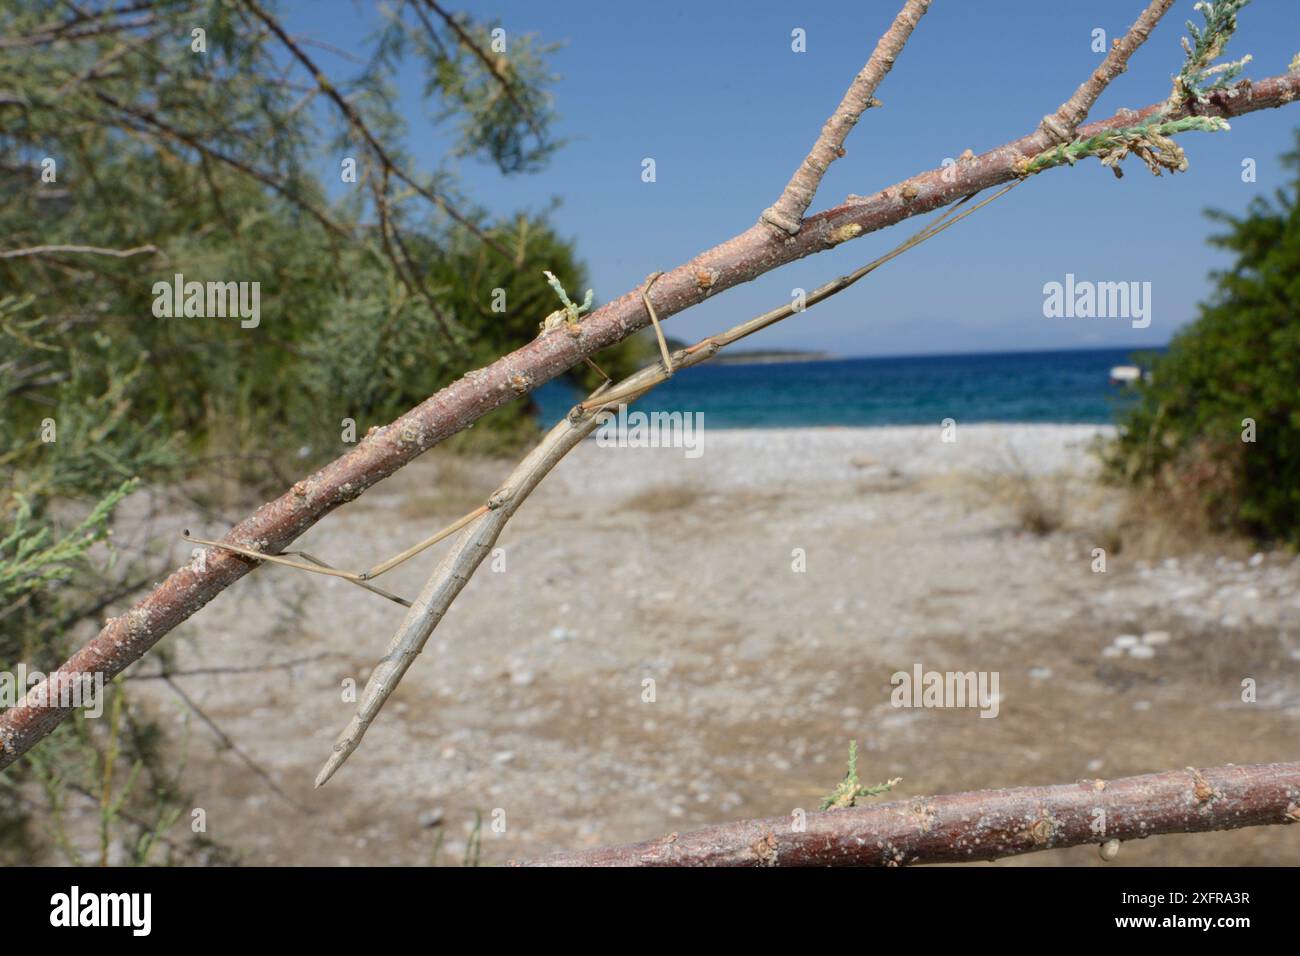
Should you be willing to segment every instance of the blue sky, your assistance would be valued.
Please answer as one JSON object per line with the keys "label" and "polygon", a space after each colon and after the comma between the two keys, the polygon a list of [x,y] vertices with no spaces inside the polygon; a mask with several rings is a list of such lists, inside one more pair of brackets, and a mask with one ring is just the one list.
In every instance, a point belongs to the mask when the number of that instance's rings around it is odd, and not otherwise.
{"label": "blue sky", "polygon": [[[623,2],[491,0],[451,6],[500,21],[510,35],[529,33],[566,44],[553,58],[559,135],[571,141],[541,173],[506,178],[476,161],[455,166],[467,193],[502,215],[563,200],[552,220],[586,259],[599,303],[747,228],[779,192],[901,5],[901,0],[790,2]],[[1114,346],[1139,348],[1164,343],[1210,289],[1206,273],[1226,261],[1203,241],[1215,229],[1200,213],[1207,206],[1241,212],[1254,195],[1269,195],[1285,181],[1277,160],[1300,125],[1300,106],[1240,117],[1229,133],[1184,135],[1190,172],[1156,179],[1132,161],[1121,181],[1095,162],[1045,173],[841,295],[752,340],[752,347],[800,347],[851,356]],[[978,153],[1024,134],[1065,99],[1103,56],[1090,50],[1094,27],[1120,37],[1145,5],[1143,0],[1044,3],[1040,0],[936,0],[877,94],[886,106],[868,113],[825,178],[813,210],[836,204],[849,193],[868,194],[971,148]],[[859,265],[905,238],[908,223],[812,257],[725,293],[667,322],[670,335],[692,339],[726,327]],[[1193,0],[1180,0],[1092,112],[1095,119],[1168,96]],[[1139,331],[1122,319],[1044,318],[1042,286],[1069,273],[1083,280],[1152,282],[1152,325]],[[1245,9],[1228,54],[1254,56],[1246,75],[1261,77],[1282,73],[1300,48],[1300,2],[1257,0]],[[286,19],[293,32],[357,51],[377,20],[373,4],[348,0],[284,0]],[[413,65],[403,98],[411,152],[430,168],[443,162],[447,139],[420,98],[418,71]],[[342,79],[356,69],[349,62],[317,49],[320,65]],[[640,181],[644,157],[656,159],[657,183]],[[791,30],[806,30],[807,53],[791,52]],[[1257,183],[1241,182],[1244,158],[1257,161]]]}

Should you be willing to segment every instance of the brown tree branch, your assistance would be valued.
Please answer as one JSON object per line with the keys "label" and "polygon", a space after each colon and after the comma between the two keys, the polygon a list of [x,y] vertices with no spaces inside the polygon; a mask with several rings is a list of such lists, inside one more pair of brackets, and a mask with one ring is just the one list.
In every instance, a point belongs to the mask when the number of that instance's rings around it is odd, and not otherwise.
{"label": "brown tree branch", "polygon": [[814,145],[786,186],[776,203],[764,210],[761,219],[790,235],[796,235],[801,228],[803,215],[810,205],[830,164],[845,153],[843,144],[863,113],[876,103],[874,93],[889,71],[921,18],[928,10],[931,0],[908,0],[890,27],[878,42],[867,63],[852,82],[840,104],[824,125]]}
{"label": "brown tree branch", "polygon": [[1146,41],[1155,26],[1172,5],[1175,0],[1153,0],[1122,39],[1116,40],[1102,63],[1093,73],[1055,113],[1044,117],[1040,128],[1058,143],[1065,143],[1073,139],[1077,128],[1087,116],[1101,94],[1116,77],[1126,71],[1128,61],[1139,46]]}
{"label": "brown tree branch", "polygon": [[[560,374],[591,355],[634,334],[650,322],[638,287],[589,314],[572,334],[543,336],[449,385],[387,426],[373,429],[358,446],[266,504],[235,527],[221,540],[273,553],[281,551],[324,516],[487,413]],[[662,275],[655,284],[656,309],[662,319],[701,302],[706,297],[843,242],[942,207],[971,193],[1015,179],[1020,162],[1056,145],[1042,130],[958,164],[954,176],[945,168],[932,169],[869,197],[857,197],[810,217],[796,237],[783,237],[761,223]],[[59,669],[62,675],[102,672],[109,679],[146,653],[159,639],[254,567],[257,562],[231,554],[214,554],[202,570],[180,567],[130,611],[113,619]],[[0,770],[9,765],[61,722],[69,712],[38,700],[39,685],[18,705],[0,714]],[[1300,70],[1216,93],[1196,112],[1228,118],[1288,104],[1300,96]],[[1129,126],[1165,107],[1163,100],[1140,111],[1126,111],[1078,130],[1080,137]]]}
{"label": "brown tree branch", "polygon": [[1180,770],[1111,780],[1084,780],[1073,784],[980,791],[925,797],[807,814],[797,830],[798,814],[720,825],[640,843],[558,854],[513,865],[527,866],[892,866],[989,860],[1069,846],[1141,839],[1158,834],[1203,832],[1300,822],[1300,762]]}

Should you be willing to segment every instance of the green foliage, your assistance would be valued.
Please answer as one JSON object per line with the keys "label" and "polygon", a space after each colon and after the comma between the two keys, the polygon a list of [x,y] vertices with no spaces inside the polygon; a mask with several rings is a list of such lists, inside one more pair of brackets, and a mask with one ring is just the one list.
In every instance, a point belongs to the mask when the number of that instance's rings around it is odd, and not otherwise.
{"label": "green foliage", "polygon": [[1066,164],[1073,165],[1081,158],[1096,156],[1104,166],[1121,175],[1119,163],[1131,154],[1137,156],[1154,175],[1160,176],[1162,168],[1174,173],[1186,171],[1188,164],[1184,150],[1169,136],[1189,131],[1215,132],[1230,129],[1229,124],[1220,117],[1186,117],[1170,121],[1160,120],[1158,116],[1148,123],[1106,131],[1054,147],[1021,162],[1019,168],[1020,175],[1032,175],[1049,168]]}
{"label": "green foliage", "polygon": [[818,809],[823,810],[856,806],[857,799],[873,797],[889,791],[900,782],[901,778],[893,778],[884,783],[871,786],[862,786],[857,773],[857,747],[856,740],[850,740],[847,771],[845,776],[832,793],[825,797]]}
{"label": "green foliage", "polygon": [[[229,854],[202,835],[185,832],[183,838],[167,835],[194,801],[182,788],[189,727],[179,746],[179,757],[164,756],[155,724],[142,722],[130,704],[124,681],[120,678],[107,689],[103,717],[91,721],[79,710],[23,761],[34,782],[37,799],[26,800],[41,811],[38,825],[23,827],[24,842],[15,847],[0,837],[0,861],[8,849],[16,862],[49,862],[64,865],[174,865],[185,862],[233,862]],[[11,784],[7,789],[16,797],[22,792]],[[34,829],[44,839],[32,841]]]}
{"label": "green foliage", "polygon": [[1218,117],[1186,116],[1170,120],[1172,112],[1207,102],[1211,93],[1223,90],[1241,74],[1251,57],[1224,63],[1215,63],[1237,28],[1236,15],[1250,0],[1202,0],[1193,7],[1204,15],[1205,25],[1202,29],[1189,21],[1187,27],[1191,37],[1182,40],[1186,60],[1174,79],[1171,95],[1161,107],[1137,125],[1104,131],[1089,137],[1062,144],[1019,162],[1018,172],[1023,177],[1066,163],[1073,165],[1081,158],[1096,156],[1120,178],[1123,174],[1120,163],[1130,155],[1136,156],[1158,177],[1163,169],[1172,173],[1187,171],[1188,161],[1182,149],[1170,136],[1190,131],[1213,132],[1230,129],[1228,123]]}
{"label": "green foliage", "polygon": [[[172,439],[157,433],[159,418],[137,418],[128,396],[146,370],[141,360],[112,349],[104,336],[93,331],[77,342],[84,329],[76,320],[57,321],[35,312],[31,296],[0,298],[0,394],[4,397],[5,428],[0,430],[0,473],[5,489],[0,495],[0,670],[11,672],[19,661],[44,670],[55,667],[71,649],[70,627],[96,612],[117,554],[111,546],[110,520],[119,503],[139,486],[137,477],[167,472],[176,465]],[[38,751],[0,778],[0,862],[11,864],[42,862],[54,851],[64,863],[90,862],[83,848],[123,841],[122,861],[145,863],[155,854],[158,828],[176,817],[178,794],[162,767],[159,738],[124,708],[124,690],[114,687],[108,721],[89,721],[79,710]],[[97,803],[95,834],[75,832],[68,818],[82,818]],[[30,402],[32,418],[10,418],[12,411]]]}
{"label": "green foliage", "polygon": [[1203,28],[1199,28],[1191,20],[1186,23],[1190,37],[1183,40],[1186,61],[1175,79],[1173,99],[1182,102],[1190,99],[1198,103],[1206,103],[1211,93],[1224,89],[1241,74],[1251,57],[1221,64],[1213,64],[1222,54],[1229,40],[1237,28],[1237,15],[1251,0],[1204,0],[1195,4],[1194,9],[1202,13],[1205,22]]}
{"label": "green foliage", "polygon": [[[1272,201],[1257,197],[1242,218],[1218,211],[1208,215],[1228,228],[1210,241],[1236,258],[1231,268],[1214,274],[1215,291],[1195,322],[1177,334],[1165,355],[1153,357],[1153,380],[1140,385],[1140,399],[1122,420],[1122,433],[1107,455],[1110,472],[1181,506],[1188,519],[1202,519],[1210,528],[1244,532],[1265,539],[1300,544],[1300,133],[1296,149],[1282,157],[1283,164],[1294,173],[1288,188],[1280,189]],[[1245,441],[1249,418],[1255,423],[1255,441]]]}
{"label": "green foliage", "polygon": [[[417,170],[400,146],[406,123],[396,108],[395,72],[406,56],[425,66],[426,94],[453,135],[451,155],[484,158],[508,174],[537,168],[554,149],[545,56],[554,48],[528,36],[510,35],[508,57],[491,50],[493,25],[454,15],[444,23],[425,2],[392,4],[361,73],[345,83],[285,67],[301,63],[252,12],[274,5],[173,0],[151,4],[146,18],[112,14],[112,3],[83,4],[88,20],[49,0],[0,13],[0,35],[32,39],[0,50],[0,149],[8,173],[0,182],[0,228],[10,249],[65,243],[158,251],[125,258],[55,252],[0,260],[0,294],[34,299],[60,333],[29,387],[4,392],[6,421],[26,436],[45,418],[51,376],[75,377],[83,395],[100,394],[112,383],[122,407],[176,442],[174,449],[247,462],[253,455],[304,458],[277,471],[294,472],[343,452],[342,419],[354,420],[358,435],[404,411],[465,373],[530,340],[554,305],[542,273],[547,268],[574,285],[587,280],[571,243],[554,235],[542,213],[493,222],[459,193],[451,169]],[[170,283],[177,273],[187,281],[260,283],[258,327],[242,328],[237,318],[156,318],[154,283]],[[525,403],[515,403],[475,429],[469,442],[517,444],[535,434]],[[207,26],[207,52],[193,52],[190,31],[196,22]],[[341,156],[357,160],[357,182],[339,184]],[[37,41],[55,25],[75,22],[59,43]],[[41,179],[46,157],[58,163],[55,182]],[[623,369],[642,351],[635,344],[622,347]],[[494,289],[505,289],[504,312],[492,309]],[[335,106],[330,90],[345,98],[348,110]],[[265,472],[235,476],[267,482]],[[104,455],[119,447],[104,439]]]}
{"label": "green foliage", "polygon": [[0,430],[0,567],[0,670],[21,659],[48,665],[66,649],[62,644],[67,625],[79,618],[78,608],[95,603],[78,594],[78,586],[99,577],[112,559],[112,550],[93,556],[96,546],[107,539],[112,511],[137,485],[137,477],[167,472],[176,465],[173,439],[158,435],[159,417],[140,418],[127,397],[145,371],[139,359],[113,351],[93,332],[77,345],[78,324],[35,314],[30,297],[20,300],[0,297],[0,389],[6,428]]}
{"label": "green foliage", "polygon": [[17,506],[10,532],[0,542],[0,601],[10,602],[25,594],[38,590],[67,575],[72,564],[84,558],[91,546],[108,535],[108,520],[114,508],[134,487],[135,481],[128,480],[94,505],[89,515],[76,526],[56,540],[52,540],[54,531],[50,526],[34,527],[31,501],[16,494]]}
{"label": "green foliage", "polygon": [[[418,168],[401,144],[407,127],[398,107],[397,70],[407,58],[424,65],[426,95],[450,145],[445,157],[490,161],[505,175],[536,170],[554,150],[547,56],[555,47],[512,33],[506,56],[492,48],[494,26],[410,0],[380,6],[384,21],[355,77],[328,79],[290,33],[270,27],[280,6],[271,0],[32,1],[0,7],[0,442],[0,671],[20,661],[46,668],[68,656],[75,626],[141,586],[123,577],[115,594],[106,572],[117,558],[109,536],[113,512],[130,491],[197,475],[273,486],[347,450],[342,421],[352,419],[357,439],[466,373],[529,341],[555,305],[544,269],[575,289],[588,280],[572,242],[556,235],[541,212],[494,220],[461,194],[451,167]],[[129,832],[149,845],[125,859],[147,861],[165,775],[147,768],[168,746],[118,688],[119,723],[72,721],[3,778],[19,807],[39,783],[47,822],[93,793],[109,830]],[[180,273],[186,282],[259,283],[261,312],[254,328],[236,318],[159,316],[156,291]],[[516,402],[481,421],[459,445],[512,450],[537,432],[525,402]],[[602,358],[612,375],[630,370],[642,346],[628,342]],[[0,852],[31,835],[18,813],[0,819]],[[46,829],[68,859],[81,848]],[[269,474],[249,462],[289,460]],[[194,50],[194,27],[205,29],[206,50]]]}
{"label": "green foliage", "polygon": [[[559,46],[526,34],[507,39],[498,21],[477,24],[465,15],[452,15],[449,37],[443,41],[426,16],[422,17],[423,31],[406,31],[390,27],[389,48],[399,50],[403,40],[410,42],[426,65],[429,80],[425,88],[426,98],[437,94],[447,106],[438,114],[441,119],[455,118],[460,139],[455,151],[457,156],[484,155],[507,174],[538,170],[563,142],[549,138],[547,131],[555,117],[545,88],[556,79],[547,69],[546,60]],[[501,45],[508,45],[508,55],[494,51],[494,30]]]}

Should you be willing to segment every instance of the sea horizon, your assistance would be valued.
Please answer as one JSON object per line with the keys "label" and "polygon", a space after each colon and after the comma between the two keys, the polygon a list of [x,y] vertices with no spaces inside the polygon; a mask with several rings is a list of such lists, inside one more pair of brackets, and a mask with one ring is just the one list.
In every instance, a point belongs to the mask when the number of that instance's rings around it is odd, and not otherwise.
{"label": "sea horizon", "polygon": [[[1138,348],[1097,348],[841,357],[823,356],[697,366],[663,384],[634,405],[642,411],[701,413],[708,428],[874,427],[936,424],[948,418],[967,423],[1114,425],[1117,412],[1133,400],[1134,389],[1109,383],[1109,370],[1118,365],[1135,364],[1135,356],[1163,352],[1166,347]],[[532,393],[542,424],[558,421],[581,396],[569,383],[551,382]]]}

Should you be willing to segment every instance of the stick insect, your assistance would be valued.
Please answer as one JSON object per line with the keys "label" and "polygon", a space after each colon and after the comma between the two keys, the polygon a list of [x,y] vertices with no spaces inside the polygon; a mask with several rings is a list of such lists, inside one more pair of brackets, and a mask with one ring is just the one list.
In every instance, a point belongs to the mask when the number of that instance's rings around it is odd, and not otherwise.
{"label": "stick insect", "polygon": [[[325,783],[357,747],[368,728],[450,606],[491,549],[516,510],[559,461],[603,422],[605,412],[636,400],[680,370],[707,360],[721,349],[843,291],[890,260],[939,233],[1008,192],[1022,181],[1018,179],[971,208],[956,212],[977,194],[970,193],[904,242],[872,262],[811,292],[801,304],[788,303],[670,355],[647,291],[661,273],[649,276],[641,294],[660,339],[662,359],[614,384],[607,380],[567,414],[516,467],[485,503],[429,537],[365,572],[340,570],[302,551],[267,554],[239,546],[185,535],[187,541],[314,573],[339,577],[408,607],[406,616],[370,676],[353,716],[339,737],[315,781],[317,788]],[[374,579],[458,532],[460,536],[444,556],[415,600],[410,602],[369,584]],[[550,327],[544,321],[542,335],[582,309],[562,297],[566,307]]]}

